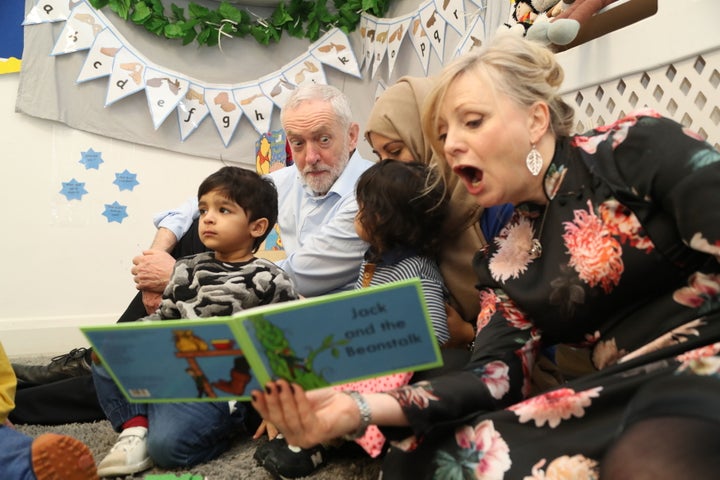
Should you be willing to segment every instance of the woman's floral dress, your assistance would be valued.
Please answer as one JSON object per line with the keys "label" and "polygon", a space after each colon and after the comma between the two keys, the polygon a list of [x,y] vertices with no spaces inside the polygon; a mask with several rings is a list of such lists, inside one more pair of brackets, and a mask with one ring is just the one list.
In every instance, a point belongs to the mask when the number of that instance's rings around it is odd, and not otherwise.
{"label": "woman's floral dress", "polygon": [[[639,388],[663,376],[703,374],[718,377],[715,393],[720,395],[720,362],[716,361],[720,346],[720,298],[720,153],[697,135],[652,111],[643,111],[587,133],[558,141],[553,161],[544,179],[548,205],[519,204],[507,226],[475,260],[481,308],[472,358],[464,370],[389,392],[399,401],[412,427],[382,429],[393,444],[384,462],[383,478],[597,479],[600,459],[620,427],[626,407]],[[531,396],[531,375],[539,351],[548,352],[558,345],[588,354],[592,370],[544,394]],[[543,252],[537,257],[530,254],[533,239],[539,239]]]}

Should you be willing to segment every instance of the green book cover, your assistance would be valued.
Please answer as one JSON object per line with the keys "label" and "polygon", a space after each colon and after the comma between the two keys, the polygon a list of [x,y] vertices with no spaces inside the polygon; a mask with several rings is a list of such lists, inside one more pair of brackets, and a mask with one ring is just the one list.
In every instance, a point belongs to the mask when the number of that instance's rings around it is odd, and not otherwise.
{"label": "green book cover", "polygon": [[168,402],[249,400],[251,390],[259,389],[270,379],[284,378],[309,389],[344,383],[397,372],[422,370],[442,365],[442,361],[418,278],[378,286],[253,308],[229,317],[155,321],[143,321],[102,326],[89,326],[80,328],[120,389],[131,402]]}

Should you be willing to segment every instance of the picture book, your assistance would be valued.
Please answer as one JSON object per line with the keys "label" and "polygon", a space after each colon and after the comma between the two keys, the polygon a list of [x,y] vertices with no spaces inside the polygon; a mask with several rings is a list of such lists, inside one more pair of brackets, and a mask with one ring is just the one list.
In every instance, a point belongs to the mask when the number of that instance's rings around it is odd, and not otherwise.
{"label": "picture book", "polygon": [[235,400],[250,400],[250,391],[261,388],[268,380],[283,378],[309,389],[344,383],[397,372],[422,370],[442,365],[441,357],[418,278],[355,290],[253,308],[233,316],[198,319],[143,321],[80,328],[125,396],[132,402],[172,402]]}

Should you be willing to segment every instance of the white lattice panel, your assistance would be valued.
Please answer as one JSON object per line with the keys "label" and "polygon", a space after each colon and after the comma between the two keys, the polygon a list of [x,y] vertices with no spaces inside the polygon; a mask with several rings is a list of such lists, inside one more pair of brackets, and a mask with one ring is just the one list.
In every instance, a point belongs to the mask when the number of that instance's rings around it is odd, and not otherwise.
{"label": "white lattice panel", "polygon": [[599,125],[611,122],[634,110],[649,107],[681,123],[699,134],[720,150],[720,49],[698,55],[654,69],[627,76],[564,94],[563,98],[576,109],[576,132],[582,132]]}

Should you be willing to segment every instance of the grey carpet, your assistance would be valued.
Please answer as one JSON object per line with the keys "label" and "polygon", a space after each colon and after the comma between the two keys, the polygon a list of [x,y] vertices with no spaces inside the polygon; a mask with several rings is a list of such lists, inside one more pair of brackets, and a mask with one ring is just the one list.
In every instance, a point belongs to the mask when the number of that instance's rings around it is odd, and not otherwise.
{"label": "grey carpet", "polygon": [[[125,480],[140,479],[149,474],[171,473],[178,476],[188,473],[205,476],[208,480],[243,480],[250,479],[267,480],[273,478],[268,472],[256,464],[252,457],[256,447],[266,440],[239,439],[233,445],[230,450],[213,461],[191,467],[168,470],[156,468],[131,476],[124,477]],[[372,459],[353,443],[339,449],[331,450],[328,463],[309,478],[320,480],[335,480],[339,479],[356,480],[378,479],[381,461]],[[118,436],[107,421],[92,423],[76,423],[56,426],[16,425],[17,430],[34,437],[47,432],[70,435],[81,440],[89,446],[98,463],[110,449]],[[12,359],[22,363],[43,364],[45,359]]]}

